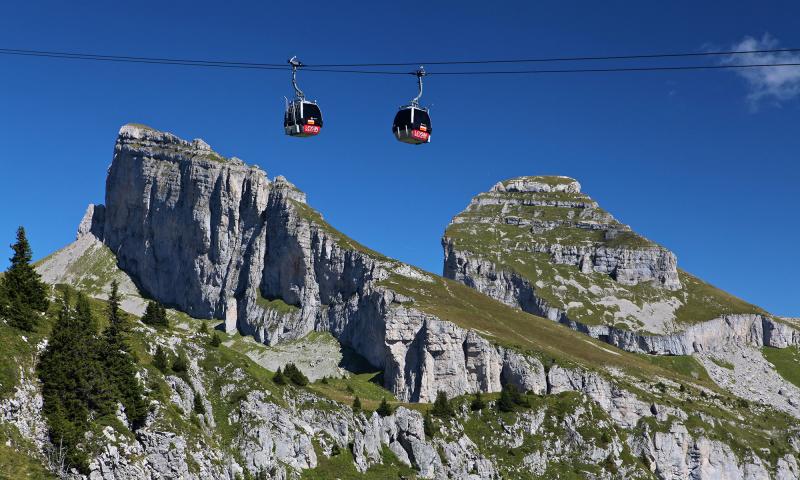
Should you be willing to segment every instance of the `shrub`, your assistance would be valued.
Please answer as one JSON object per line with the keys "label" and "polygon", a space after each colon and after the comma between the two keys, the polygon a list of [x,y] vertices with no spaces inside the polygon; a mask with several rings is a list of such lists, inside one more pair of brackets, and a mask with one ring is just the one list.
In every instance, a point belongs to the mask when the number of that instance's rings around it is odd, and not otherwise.
{"label": "shrub", "polygon": [[353,411],[356,412],[360,411],[362,407],[360,399],[358,396],[355,396],[352,406]]}
{"label": "shrub", "polygon": [[140,320],[144,323],[153,326],[159,326],[168,327],[168,322],[166,312],[166,308],[162,305],[151,300],[147,305],[145,313]]}
{"label": "shrub", "polygon": [[188,370],[188,363],[186,358],[183,354],[179,354],[173,363],[171,368],[173,372],[180,374],[186,373]]}
{"label": "shrub", "polygon": [[471,410],[474,411],[478,411],[483,410],[486,406],[486,404],[482,397],[481,393],[479,392],[478,391],[475,397],[472,401],[470,405]]}
{"label": "shrub", "polygon": [[445,392],[439,391],[432,407],[431,412],[432,415],[442,418],[446,418],[454,416],[454,412]]}
{"label": "shrub", "polygon": [[427,412],[424,417],[423,421],[424,431],[425,435],[430,438],[434,436],[435,432],[435,428],[431,417],[430,412]]}
{"label": "shrub", "polygon": [[284,375],[293,383],[298,386],[306,386],[309,382],[308,378],[304,375],[300,369],[296,367],[293,363],[288,363],[284,368]]}
{"label": "shrub", "polygon": [[163,373],[166,373],[168,366],[168,362],[166,354],[162,347],[159,345],[156,349],[155,353],[153,357],[153,364],[157,369]]}
{"label": "shrub", "polygon": [[205,414],[206,412],[205,408],[203,404],[202,399],[199,393],[195,392],[193,400],[193,404],[194,412],[197,414]]}
{"label": "shrub", "polygon": [[286,378],[283,373],[280,367],[279,367],[273,377],[273,382],[278,385],[285,385],[286,383]]}
{"label": "shrub", "polygon": [[518,390],[516,386],[512,384],[505,384],[502,388],[500,397],[496,405],[497,409],[502,412],[513,412],[516,406],[527,407],[531,407],[528,398]]}
{"label": "shrub", "polygon": [[382,417],[386,417],[392,414],[393,410],[391,406],[387,402],[385,397],[383,397],[381,402],[377,410],[375,411]]}

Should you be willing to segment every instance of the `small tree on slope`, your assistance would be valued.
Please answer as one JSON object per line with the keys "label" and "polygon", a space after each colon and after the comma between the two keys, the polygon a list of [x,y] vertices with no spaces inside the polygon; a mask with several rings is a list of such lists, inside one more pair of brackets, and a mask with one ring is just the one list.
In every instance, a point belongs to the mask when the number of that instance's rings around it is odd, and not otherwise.
{"label": "small tree on slope", "polygon": [[23,330],[32,331],[37,327],[38,323],[39,312],[45,312],[49,304],[46,287],[38,274],[30,263],[32,259],[32,251],[23,227],[18,227],[16,241],[11,247],[14,253],[10,260],[10,266],[0,281],[0,314],[8,318],[12,325]]}
{"label": "small tree on slope", "polygon": [[84,296],[79,295],[74,310],[70,305],[69,295],[65,290],[58,317],[48,344],[37,365],[37,374],[42,383],[43,413],[47,421],[49,435],[53,444],[61,447],[64,463],[85,472],[88,467],[87,453],[82,447],[85,443],[84,435],[90,428],[91,419],[113,414],[115,403],[111,386],[99,354],[101,340],[98,336],[88,302]]}
{"label": "small tree on slope", "polygon": [[111,287],[107,308],[108,326],[104,332],[103,359],[119,400],[125,408],[125,412],[134,429],[139,427],[143,422],[147,412],[147,405],[143,397],[143,390],[136,376],[136,360],[132,354],[128,341],[129,329],[130,327],[126,318],[119,308],[120,300],[117,281],[113,281]]}

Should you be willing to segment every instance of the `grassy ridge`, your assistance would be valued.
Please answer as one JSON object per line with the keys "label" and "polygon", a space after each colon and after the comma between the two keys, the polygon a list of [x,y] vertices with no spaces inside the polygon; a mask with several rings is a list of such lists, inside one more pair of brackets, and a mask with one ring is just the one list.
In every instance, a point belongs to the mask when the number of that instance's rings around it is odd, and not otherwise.
{"label": "grassy ridge", "polygon": [[435,277],[433,283],[394,274],[383,283],[397,292],[415,298],[414,307],[465,328],[474,330],[495,343],[533,354],[546,362],[551,359],[563,365],[575,364],[593,370],[603,366],[617,367],[643,378],[652,378],[657,375],[683,382],[699,383],[709,388],[718,388],[704,375],[694,376],[681,369],[674,370],[668,365],[661,365],[646,356],[629,353],[569,329],[555,322],[511,308],[455,281]]}

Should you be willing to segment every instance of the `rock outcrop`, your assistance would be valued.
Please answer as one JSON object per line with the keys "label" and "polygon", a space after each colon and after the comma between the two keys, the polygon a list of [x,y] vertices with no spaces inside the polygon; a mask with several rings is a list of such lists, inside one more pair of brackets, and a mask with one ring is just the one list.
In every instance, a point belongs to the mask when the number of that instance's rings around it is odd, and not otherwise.
{"label": "rock outcrop", "polygon": [[798,344],[800,334],[786,322],[779,321],[761,310],[721,292],[678,269],[675,255],[635,233],[598,207],[596,202],[580,192],[580,183],[566,177],[521,177],[496,184],[489,192],[477,195],[466,209],[453,219],[442,241],[444,252],[444,276],[456,280],[506,304],[555,321],[628,351],[662,355],[687,355],[731,342],[755,346],[785,347]]}
{"label": "rock outcrop", "polygon": [[502,372],[525,389],[541,390],[543,382],[513,370],[519,361],[476,334],[414,307],[413,299],[403,297],[381,282],[393,275],[426,277],[414,268],[386,258],[363,247],[334,230],[306,202],[305,195],[282,176],[270,181],[261,169],[219,156],[202,140],[189,142],[142,126],[126,125],[120,131],[107,181],[105,205],[91,205],[79,228],[79,242],[87,243],[98,239],[116,255],[119,266],[145,295],[196,317],[223,319],[228,330],[235,329],[266,344],[300,338],[313,331],[329,331],[343,344],[352,348],[373,365],[384,370],[385,385],[401,400],[430,401],[440,389],[452,397],[463,393],[500,391]]}

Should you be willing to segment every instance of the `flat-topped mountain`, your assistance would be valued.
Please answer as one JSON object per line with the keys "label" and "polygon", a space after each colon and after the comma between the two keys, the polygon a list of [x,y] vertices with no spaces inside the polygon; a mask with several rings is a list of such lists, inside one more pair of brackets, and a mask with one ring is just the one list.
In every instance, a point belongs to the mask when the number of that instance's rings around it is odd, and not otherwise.
{"label": "flat-topped mountain", "polygon": [[[131,344],[140,361],[137,373],[150,404],[144,425],[131,425],[123,408],[111,419],[87,419],[88,469],[70,472],[75,479],[203,478],[504,478],[699,478],[751,479],[800,477],[800,389],[789,380],[800,337],[795,328],[678,270],[676,255],[621,224],[581,191],[577,181],[563,177],[523,177],[502,182],[480,195],[448,227],[445,239],[445,278],[392,259],[359,244],[327,223],[297,186],[238,159],[221,157],[203,140],[188,141],[143,125],[124,125],[117,137],[103,204],[90,205],[79,227],[76,241],[39,262],[36,269],[53,288],[90,294],[94,316],[101,317],[111,281],[119,283],[123,308],[132,314]],[[42,413],[41,385],[36,381],[35,365],[52,331],[21,334],[4,321],[0,323],[0,341],[11,352],[0,360],[0,441],[0,455],[57,469],[50,461],[55,447]],[[139,322],[151,300],[169,306],[167,327]],[[275,374],[290,363],[308,373],[308,382]],[[212,320],[222,340],[210,342],[206,322]],[[44,318],[52,326],[59,313],[53,309]]]}

